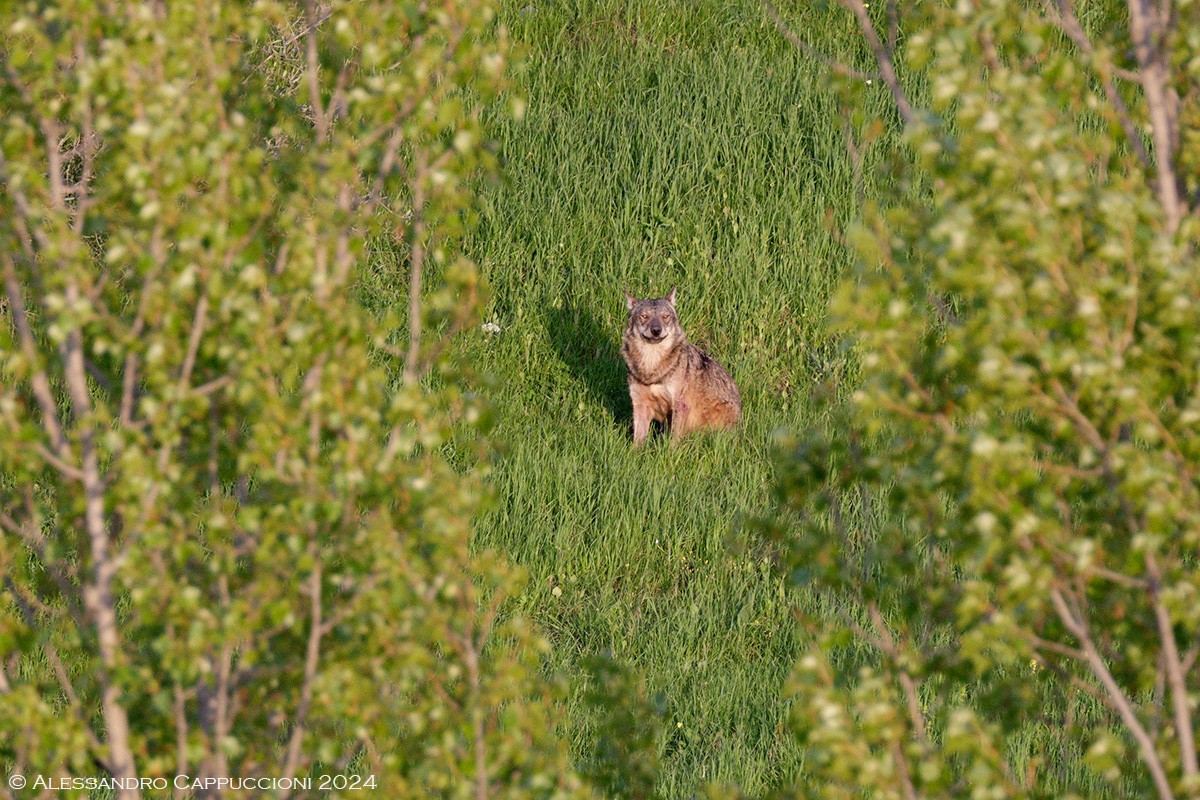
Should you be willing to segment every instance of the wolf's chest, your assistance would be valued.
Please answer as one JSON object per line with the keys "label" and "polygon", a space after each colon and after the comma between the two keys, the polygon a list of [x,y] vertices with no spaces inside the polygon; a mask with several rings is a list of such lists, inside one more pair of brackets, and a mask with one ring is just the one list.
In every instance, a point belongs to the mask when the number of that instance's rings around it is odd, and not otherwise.
{"label": "wolf's chest", "polygon": [[670,384],[674,382],[680,363],[681,352],[679,347],[641,346],[636,342],[631,342],[627,340],[622,351],[632,377],[639,382],[647,385]]}
{"label": "wolf's chest", "polygon": [[640,406],[646,409],[648,418],[664,422],[669,416],[672,408],[672,393],[670,387],[666,384],[655,384],[651,385],[635,384],[631,388],[631,397],[635,406]]}

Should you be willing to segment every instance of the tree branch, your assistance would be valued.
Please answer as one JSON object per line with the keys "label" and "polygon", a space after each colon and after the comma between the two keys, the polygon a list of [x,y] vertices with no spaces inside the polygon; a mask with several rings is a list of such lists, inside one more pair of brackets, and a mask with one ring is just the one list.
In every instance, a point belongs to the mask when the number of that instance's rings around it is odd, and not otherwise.
{"label": "tree branch", "polygon": [[319,57],[316,36],[316,31],[320,23],[317,18],[315,3],[311,0],[307,0],[305,4],[306,23],[307,27],[303,34],[306,42],[307,77],[310,104],[318,137],[318,142],[324,144],[328,138],[330,126],[320,94]]}
{"label": "tree branch", "polygon": [[1147,571],[1150,578],[1150,596],[1153,607],[1156,624],[1163,648],[1162,652],[1167,680],[1170,687],[1176,732],[1181,752],[1181,761],[1185,778],[1194,780],[1200,772],[1198,765],[1194,731],[1192,725],[1187,689],[1182,663],[1169,614],[1162,602],[1160,594],[1162,574],[1154,553],[1147,552],[1145,558]]}
{"label": "tree branch", "polygon": [[899,742],[893,741],[889,749],[899,778],[905,800],[919,800],[913,783],[907,759]]}
{"label": "tree branch", "polygon": [[468,636],[463,637],[462,645],[464,651],[469,683],[473,699],[471,706],[471,718],[474,749],[475,772],[474,776],[475,800],[488,800],[490,793],[490,781],[487,755],[486,736],[482,690],[482,681],[477,644]]}
{"label": "tree branch", "polygon": [[67,463],[74,460],[67,443],[47,373],[40,365],[35,341],[30,327],[21,289],[12,260],[7,252],[0,252],[0,263],[4,268],[5,283],[10,313],[19,338],[22,353],[29,365],[31,387],[41,412],[41,422],[61,460]]}
{"label": "tree branch", "polygon": [[424,253],[424,233],[425,229],[423,215],[425,199],[425,188],[424,183],[427,178],[427,165],[426,154],[419,150],[415,157],[413,176],[413,211],[409,265],[409,340],[406,354],[404,376],[407,383],[415,382],[418,376],[418,371],[422,328],[421,311],[421,289]]}
{"label": "tree branch", "polygon": [[[55,674],[61,690],[77,720],[83,729],[95,757],[104,769],[110,769],[100,754],[106,749],[93,730],[72,683],[68,672],[61,660],[56,649],[49,641],[43,641],[42,649]],[[28,598],[24,597],[16,583],[10,578],[5,578],[5,585],[12,596],[26,624],[30,629],[38,630],[36,615]]]}
{"label": "tree branch", "polygon": [[[167,255],[164,240],[163,224],[159,220],[151,234],[149,248],[152,260],[152,265],[143,279],[138,308],[130,334],[130,341],[135,342],[141,337],[145,328],[152,284],[165,265]],[[122,372],[122,392],[119,415],[120,424],[124,427],[132,425],[137,388],[138,358],[134,349],[130,347],[125,356]]]}
{"label": "tree branch", "polygon": [[854,14],[865,39],[874,54],[880,69],[881,76],[891,93],[899,115],[906,125],[916,124],[916,115],[901,86],[894,68],[893,55],[880,40],[867,11],[863,0],[840,0],[840,2]]}
{"label": "tree branch", "polygon": [[791,29],[782,18],[775,7],[770,1],[765,4],[768,15],[777,29],[792,45],[811,58],[821,63],[837,74],[866,82],[883,78],[879,73],[865,73],[851,67],[831,57],[812,46]]}
{"label": "tree branch", "polygon": [[[89,541],[92,566],[90,581],[84,587],[84,606],[96,629],[101,665],[97,672],[113,776],[136,785],[136,769],[129,739],[130,734],[127,714],[122,703],[122,690],[113,675],[121,659],[121,647],[113,585],[117,566],[111,552],[111,543],[104,505],[104,488],[93,428],[89,419],[92,410],[83,361],[82,332],[76,327],[69,331],[60,348],[65,378],[75,421],[80,427],[79,435],[82,460],[82,484],[84,492],[84,522]],[[65,294],[67,307],[73,307],[79,299],[78,287],[73,280],[68,282]],[[140,800],[140,790],[127,786],[117,791],[119,800]]]}
{"label": "tree branch", "polygon": [[1180,179],[1176,172],[1175,164],[1178,139],[1178,97],[1170,85],[1169,65],[1165,45],[1173,19],[1169,0],[1163,14],[1151,6],[1150,0],[1128,0],[1130,31],[1139,68],[1139,74],[1147,104],[1157,170],[1157,195],[1166,217],[1168,233],[1174,235],[1188,210]]}
{"label": "tree branch", "polygon": [[1152,741],[1136,714],[1130,702],[1111,673],[1097,649],[1084,620],[1076,617],[1058,588],[1051,588],[1050,593],[1051,601],[1060,619],[1069,632],[1079,641],[1087,664],[1106,690],[1123,722],[1138,744],[1142,758],[1150,772],[1160,800],[1173,800],[1173,796],[1165,770]]}
{"label": "tree branch", "polygon": [[[904,668],[897,663],[898,679],[904,692],[911,723],[919,741],[924,745],[928,740],[925,721],[919,702],[919,685]],[[881,641],[885,644],[884,650],[895,662],[899,662],[899,650],[876,604],[871,603],[867,609]]]}
{"label": "tree branch", "polygon": [[[1117,67],[1107,60],[1102,60],[1099,65],[1098,74],[1105,93],[1115,110],[1120,124],[1128,142],[1145,169],[1152,169],[1152,162],[1126,104],[1112,78],[1114,74],[1127,80],[1140,83],[1140,75]],[[1083,53],[1094,60],[1098,59],[1098,54],[1079,21],[1072,5],[1072,0],[1054,0],[1056,11],[1045,5],[1048,19],[1075,43]]]}
{"label": "tree branch", "polygon": [[[297,707],[296,716],[282,772],[286,785],[295,774],[298,769],[306,720],[311,704],[314,684],[320,657],[320,644],[322,636],[322,604],[321,600],[322,580],[321,562],[317,561],[310,576],[309,585],[310,607],[310,630],[306,652],[300,697]],[[291,793],[289,789],[282,794],[283,800],[287,800]]]}

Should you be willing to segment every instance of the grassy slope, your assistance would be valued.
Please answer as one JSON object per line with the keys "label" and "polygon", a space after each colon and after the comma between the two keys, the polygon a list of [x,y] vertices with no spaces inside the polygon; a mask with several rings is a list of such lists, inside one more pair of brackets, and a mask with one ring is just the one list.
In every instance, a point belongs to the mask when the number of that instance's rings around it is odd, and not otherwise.
{"label": "grassy slope", "polygon": [[[483,266],[493,290],[488,316],[502,333],[471,332],[456,343],[456,356],[495,378],[496,440],[504,450],[492,476],[498,503],[477,522],[479,545],[498,548],[531,572],[524,610],[552,637],[554,668],[579,676],[581,658],[608,650],[646,677],[650,692],[666,695],[661,797],[686,798],[708,782],[734,784],[752,796],[792,782],[802,768],[801,754],[786,724],[785,680],[806,640],[789,613],[796,606],[821,613],[772,574],[759,549],[733,547],[739,517],[768,506],[773,431],[821,423],[805,401],[810,387],[840,368],[842,360],[820,330],[828,297],[849,263],[823,221],[830,212],[837,228],[856,214],[852,172],[842,133],[843,121],[821,70],[782,41],[755,0],[575,0],[505,0],[504,20],[529,53],[522,81],[530,105],[523,123],[497,118],[493,126],[509,180],[486,193],[487,212],[468,249]],[[642,296],[663,295],[678,284],[681,318],[690,336],[727,366],[743,390],[746,422],[734,433],[695,436],[675,450],[660,441],[641,451],[630,447],[631,413],[618,346],[625,319],[624,290]],[[1064,718],[1089,728],[1105,718],[1093,702],[1057,701],[1008,743],[1013,766],[1023,773],[1031,756],[1044,759],[1048,789],[1117,797],[1058,735]],[[844,58],[857,43],[853,30],[793,10],[791,24],[825,52]],[[360,287],[373,308],[402,306],[406,291],[395,264],[383,258]],[[596,713],[574,697],[565,710],[565,730],[584,759]],[[868,117],[888,113],[884,89],[875,86]],[[842,657],[870,657],[854,647]]]}
{"label": "grassy slope", "polygon": [[[806,424],[805,391],[830,368],[831,355],[818,330],[827,297],[846,260],[821,221],[828,208],[843,220],[852,213],[852,180],[837,110],[819,71],[789,50],[754,2],[547,3],[542,0],[517,0],[505,11],[509,27],[530,50],[524,86],[531,105],[523,123],[497,123],[510,182],[490,195],[490,210],[472,248],[494,287],[489,317],[503,328],[499,335],[476,334],[461,353],[497,377],[498,437],[508,448],[494,475],[500,503],[478,523],[479,539],[528,567],[533,579],[527,607],[552,638],[557,664],[571,671],[581,656],[609,649],[646,676],[650,690],[667,696],[665,797],[681,797],[708,781],[734,782],[752,793],[776,784],[799,769],[799,752],[786,730],[782,688],[802,642],[789,614],[792,599],[758,555],[734,555],[727,545],[733,521],[765,505],[771,479],[770,444],[773,430]],[[676,283],[686,331],[730,369],[745,395],[746,423],[736,433],[695,437],[676,450],[659,443],[639,452],[629,446],[630,410],[618,342],[625,315],[623,289],[641,296],[660,296]],[[567,710],[569,733],[585,742],[590,719],[574,702]]]}

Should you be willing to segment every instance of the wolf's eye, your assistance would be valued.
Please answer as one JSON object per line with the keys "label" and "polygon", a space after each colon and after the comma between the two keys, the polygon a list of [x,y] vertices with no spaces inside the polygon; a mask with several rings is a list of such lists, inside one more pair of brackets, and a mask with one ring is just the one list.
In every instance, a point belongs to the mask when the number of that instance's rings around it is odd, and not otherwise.
{"label": "wolf's eye", "polygon": [[649,314],[645,313],[642,313],[639,318],[639,321],[643,323],[647,322],[649,318]]}

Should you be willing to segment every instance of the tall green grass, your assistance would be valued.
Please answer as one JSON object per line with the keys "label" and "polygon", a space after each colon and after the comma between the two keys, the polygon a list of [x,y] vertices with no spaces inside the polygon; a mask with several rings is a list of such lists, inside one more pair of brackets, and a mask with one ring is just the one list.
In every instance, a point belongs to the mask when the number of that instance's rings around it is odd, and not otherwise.
{"label": "tall green grass", "polygon": [[[806,392],[842,361],[820,329],[829,295],[848,263],[825,217],[844,222],[855,214],[853,172],[844,143],[841,115],[821,69],[790,49],[756,2],[551,2],[516,0],[505,8],[504,21],[527,50],[520,81],[529,105],[521,122],[497,117],[492,128],[506,165],[507,183],[489,192],[482,225],[469,245],[493,288],[487,315],[502,331],[469,336],[457,355],[496,377],[497,439],[506,449],[492,475],[497,504],[478,521],[478,543],[500,549],[532,574],[525,608],[552,639],[555,667],[577,675],[583,657],[608,651],[646,677],[648,691],[665,697],[661,797],[685,797],[707,782],[735,783],[753,794],[790,781],[801,767],[799,751],[786,725],[785,681],[804,641],[790,613],[798,599],[772,571],[761,548],[730,548],[740,518],[767,506],[773,431],[812,423]],[[745,395],[745,422],[735,432],[695,436],[676,449],[660,441],[638,451],[630,446],[630,408],[618,343],[626,314],[623,292],[660,297],[674,285],[688,335],[728,367]],[[593,712],[577,697],[565,709],[565,729],[586,759]],[[851,54],[854,32],[848,27],[819,33],[830,51]]]}

